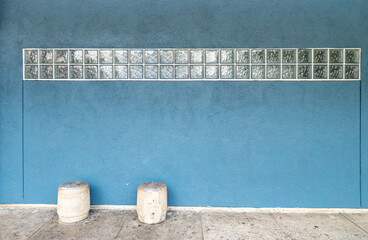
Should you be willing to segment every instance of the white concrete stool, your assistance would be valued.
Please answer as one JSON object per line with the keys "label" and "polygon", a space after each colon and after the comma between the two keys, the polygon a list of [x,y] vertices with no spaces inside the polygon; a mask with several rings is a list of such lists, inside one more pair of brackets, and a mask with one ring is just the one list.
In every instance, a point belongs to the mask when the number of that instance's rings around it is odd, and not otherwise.
{"label": "white concrete stool", "polygon": [[161,182],[153,181],[149,181],[151,182],[146,182],[142,183],[138,186],[137,201],[137,212],[139,221],[148,224],[154,224],[162,222],[166,219],[167,207],[167,188],[165,184]]}
{"label": "white concrete stool", "polygon": [[89,184],[83,181],[74,181],[68,182],[63,184],[59,186],[58,191],[58,197],[57,212],[59,216],[59,220],[62,222],[69,223],[80,221],[88,217],[88,215],[90,208],[90,189]]}

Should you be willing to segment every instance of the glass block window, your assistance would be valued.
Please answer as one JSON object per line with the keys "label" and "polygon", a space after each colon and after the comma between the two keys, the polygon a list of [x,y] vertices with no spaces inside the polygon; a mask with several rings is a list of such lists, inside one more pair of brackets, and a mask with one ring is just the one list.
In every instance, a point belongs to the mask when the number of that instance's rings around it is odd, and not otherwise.
{"label": "glass block window", "polygon": [[200,48],[134,49],[115,48],[111,49],[100,48],[86,49],[76,48],[64,49],[42,49],[32,48],[23,50],[23,80],[86,81],[327,81],[348,81],[361,79],[361,48],[309,48],[305,49],[287,48]]}

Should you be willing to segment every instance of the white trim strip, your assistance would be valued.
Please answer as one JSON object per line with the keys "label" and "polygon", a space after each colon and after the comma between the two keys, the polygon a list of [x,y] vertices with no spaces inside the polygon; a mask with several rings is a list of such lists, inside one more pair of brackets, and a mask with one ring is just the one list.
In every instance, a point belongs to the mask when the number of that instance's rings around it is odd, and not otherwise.
{"label": "white trim strip", "polygon": [[[223,48],[219,49],[201,48],[164,48],[160,49],[94,48],[27,48],[23,50],[23,80],[58,81],[361,81],[361,48],[310,48],[306,49],[284,48]],[[218,66],[218,78],[206,78],[205,66]],[[214,50],[218,52],[217,59],[218,63],[206,63],[206,50]],[[176,66],[183,66],[187,68],[189,75],[187,79],[176,78]],[[184,63],[176,63],[176,51],[186,51],[188,60]],[[157,78],[147,78],[146,70],[146,66],[157,66]],[[191,51],[202,51],[202,62],[191,63]],[[157,63],[147,63],[146,51],[153,51],[157,51]],[[252,66],[259,66],[258,70],[263,69],[264,78],[252,78]],[[82,57],[81,62],[73,62],[71,54],[71,50],[77,50],[82,51]],[[263,50],[263,61],[252,61],[252,52],[255,50]],[[200,79],[191,74],[191,66],[202,66],[203,70]],[[290,66],[295,67],[295,73],[289,77],[283,75],[283,66]],[[221,71],[221,66],[232,66],[234,71],[228,76],[222,76]],[[289,62],[283,60],[283,50],[287,50],[291,52],[295,59]],[[172,77],[164,78],[165,74],[161,74],[161,66],[170,66]],[[161,51],[169,51],[174,58],[162,63]],[[42,62],[42,56],[43,51],[52,51],[51,62]],[[109,52],[113,62],[105,63],[99,51]],[[243,61],[238,60],[238,53],[245,50],[248,51],[248,61]],[[127,78],[123,77],[115,70],[117,66],[121,66],[127,69]],[[116,52],[118,52],[126,54],[127,62],[118,63]],[[241,76],[238,75],[238,66],[243,66],[248,67],[248,73]],[[331,51],[335,51],[341,59],[335,61],[331,61]],[[96,58],[91,58],[87,59],[86,51],[96,51]],[[306,62],[299,59],[300,51],[308,52],[309,55],[305,56]],[[65,62],[61,61],[57,54],[63,51],[66,51]],[[331,66],[336,66],[342,73],[337,75],[331,72]],[[280,76],[277,78],[267,78],[269,69],[274,72],[274,76]],[[227,52],[233,56],[228,56],[223,59],[222,54],[223,50],[232,50]],[[71,72],[74,65],[76,67],[77,79]],[[96,71],[87,73],[87,67],[92,66]],[[50,69],[45,70],[45,66],[52,66],[52,72],[46,72]],[[278,54],[273,54],[268,56],[268,51],[278,52]],[[105,74],[100,74],[104,71],[110,71]],[[268,68],[268,66],[276,66],[276,68]],[[269,59],[272,55],[276,58]]]}

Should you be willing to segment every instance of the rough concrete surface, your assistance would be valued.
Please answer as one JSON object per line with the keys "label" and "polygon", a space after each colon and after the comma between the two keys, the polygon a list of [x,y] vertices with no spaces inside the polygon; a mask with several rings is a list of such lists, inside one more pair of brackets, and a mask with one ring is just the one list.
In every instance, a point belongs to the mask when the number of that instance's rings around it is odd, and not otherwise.
{"label": "rough concrete surface", "polygon": [[264,212],[215,212],[169,211],[165,222],[154,225],[149,225],[139,222],[135,211],[129,210],[100,210],[92,209],[88,218],[80,222],[69,224],[60,223],[55,208],[8,208],[0,207],[0,239],[35,239],[40,240],[47,239],[119,239],[130,240],[137,239],[148,240],[209,239],[231,240],[252,239],[285,239],[368,239],[368,213],[286,213]]}

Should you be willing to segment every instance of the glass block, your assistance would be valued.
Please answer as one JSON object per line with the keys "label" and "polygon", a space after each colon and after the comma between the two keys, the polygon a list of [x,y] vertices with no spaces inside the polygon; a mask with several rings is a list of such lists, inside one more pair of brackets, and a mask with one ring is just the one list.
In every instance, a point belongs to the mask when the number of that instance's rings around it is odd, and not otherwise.
{"label": "glass block", "polygon": [[53,69],[52,65],[41,65],[40,68],[40,78],[43,79],[53,79]]}
{"label": "glass block", "polygon": [[105,64],[112,64],[112,58],[113,60],[112,54],[112,50],[100,50],[99,56],[100,62],[100,63]]}
{"label": "glass block", "polygon": [[113,77],[113,66],[109,65],[105,66],[100,66],[100,78],[103,79],[112,79]]}
{"label": "glass block", "polygon": [[280,50],[278,49],[268,49],[267,52],[267,62],[270,63],[280,63]]}
{"label": "glass block", "polygon": [[88,65],[90,66],[85,66],[85,73],[86,79],[97,79],[98,77],[98,67],[96,66],[92,66]]}
{"label": "glass block", "polygon": [[205,74],[207,79],[217,79],[219,78],[218,69],[219,69],[218,66],[214,66],[208,65],[205,68]]}
{"label": "glass block", "polygon": [[174,58],[173,51],[171,50],[161,50],[160,53],[160,63],[165,64],[170,64],[174,63]]}
{"label": "glass block", "polygon": [[264,49],[253,49],[251,52],[251,59],[252,63],[264,63],[265,61],[265,53]]}
{"label": "glass block", "polygon": [[282,68],[282,78],[285,79],[296,79],[296,66],[294,65],[283,65]]}
{"label": "glass block", "polygon": [[160,68],[160,78],[163,79],[173,79],[173,66],[169,65],[161,65]]}
{"label": "glass block", "polygon": [[186,50],[176,50],[175,53],[175,62],[181,64],[187,64],[188,62],[188,51]]}
{"label": "glass block", "polygon": [[136,65],[132,65],[129,70],[130,72],[130,78],[133,79],[142,79],[143,77],[143,66],[139,65],[138,66]]}
{"label": "glass block", "polygon": [[68,59],[67,50],[55,50],[55,63],[67,63]]}
{"label": "glass block", "polygon": [[265,67],[262,65],[253,65],[252,68],[252,73],[251,71],[252,79],[264,79],[265,77]]}
{"label": "glass block", "polygon": [[55,78],[58,79],[68,79],[68,66],[66,65],[58,65],[56,66],[55,67]]}
{"label": "glass block", "polygon": [[28,64],[34,64],[38,63],[38,50],[25,50],[25,62]]}
{"label": "glass block", "polygon": [[332,79],[342,79],[343,77],[343,66],[341,65],[330,65],[329,70],[329,78]]}
{"label": "glass block", "polygon": [[247,49],[238,49],[237,52],[237,63],[249,63],[249,50]]}
{"label": "glass block", "polygon": [[295,63],[296,61],[296,50],[292,49],[286,49],[282,50],[282,62],[285,63]]}
{"label": "glass block", "polygon": [[353,49],[346,49],[345,52],[345,62],[348,63],[359,63],[359,50]]}
{"label": "glass block", "polygon": [[314,65],[314,79],[326,79],[327,77],[327,66],[325,65]]}
{"label": "glass block", "polygon": [[249,79],[250,74],[249,73],[249,66],[247,65],[238,65],[236,68],[236,78],[241,79]]}
{"label": "glass block", "polygon": [[146,65],[145,68],[145,78],[150,79],[157,79],[158,77],[158,66],[156,65]]}
{"label": "glass block", "polygon": [[221,73],[220,75],[222,79],[233,79],[234,77],[234,67],[230,65],[222,65],[221,68]]}
{"label": "glass block", "polygon": [[359,79],[359,66],[357,65],[348,65],[346,66],[345,67],[345,78],[348,79]]}
{"label": "glass block", "polygon": [[85,64],[94,64],[98,62],[98,51],[96,50],[85,50]]}
{"label": "glass block", "polygon": [[146,50],[145,53],[145,63],[152,64],[157,64],[158,62],[158,52],[155,50]]}
{"label": "glass block", "polygon": [[312,54],[311,49],[300,49],[298,52],[298,62],[301,63],[311,63],[312,61]]}
{"label": "glass block", "polygon": [[71,65],[70,68],[70,79],[82,79],[83,77],[83,67],[78,65]]}
{"label": "glass block", "polygon": [[128,77],[128,67],[125,65],[116,65],[115,68],[115,79],[127,79]]}
{"label": "glass block", "polygon": [[182,65],[177,65],[175,68],[175,78],[180,79],[188,79],[189,77],[189,73],[188,66]]}
{"label": "glass block", "polygon": [[280,79],[280,66],[276,65],[268,65],[267,68],[267,79]]}
{"label": "glass block", "polygon": [[218,63],[218,50],[206,50],[205,56],[206,60],[206,63],[212,64],[214,63]]}
{"label": "glass block", "polygon": [[310,65],[300,65],[302,66],[298,66],[298,79],[312,79],[312,66]]}
{"label": "glass block", "polygon": [[203,79],[203,66],[190,66],[190,75],[192,79]]}
{"label": "glass block", "polygon": [[222,49],[220,55],[221,59],[221,63],[233,63],[234,61],[234,54],[232,49]]}
{"label": "glass block", "polygon": [[330,49],[329,57],[330,59],[329,58],[330,63],[343,63],[343,50],[341,49]]}
{"label": "glass block", "polygon": [[143,51],[141,50],[131,50],[130,53],[130,63],[133,64],[139,64],[143,63]]}
{"label": "glass block", "polygon": [[40,53],[41,57],[40,55],[40,63],[48,63],[52,64],[53,62],[53,51],[51,50],[41,50]]}
{"label": "glass block", "polygon": [[33,65],[29,65],[25,67],[25,78],[28,79],[38,79],[38,66]]}
{"label": "glass block", "polygon": [[191,50],[190,53],[190,62],[196,64],[196,63],[200,64],[198,63],[203,63],[203,51],[201,50]]}
{"label": "glass block", "polygon": [[70,50],[70,63],[83,63],[83,51],[81,50]]}
{"label": "glass block", "polygon": [[118,64],[127,64],[128,62],[128,55],[127,50],[116,50],[114,51],[115,63]]}
{"label": "glass block", "polygon": [[328,57],[327,49],[315,49],[314,52],[314,63],[327,63]]}

